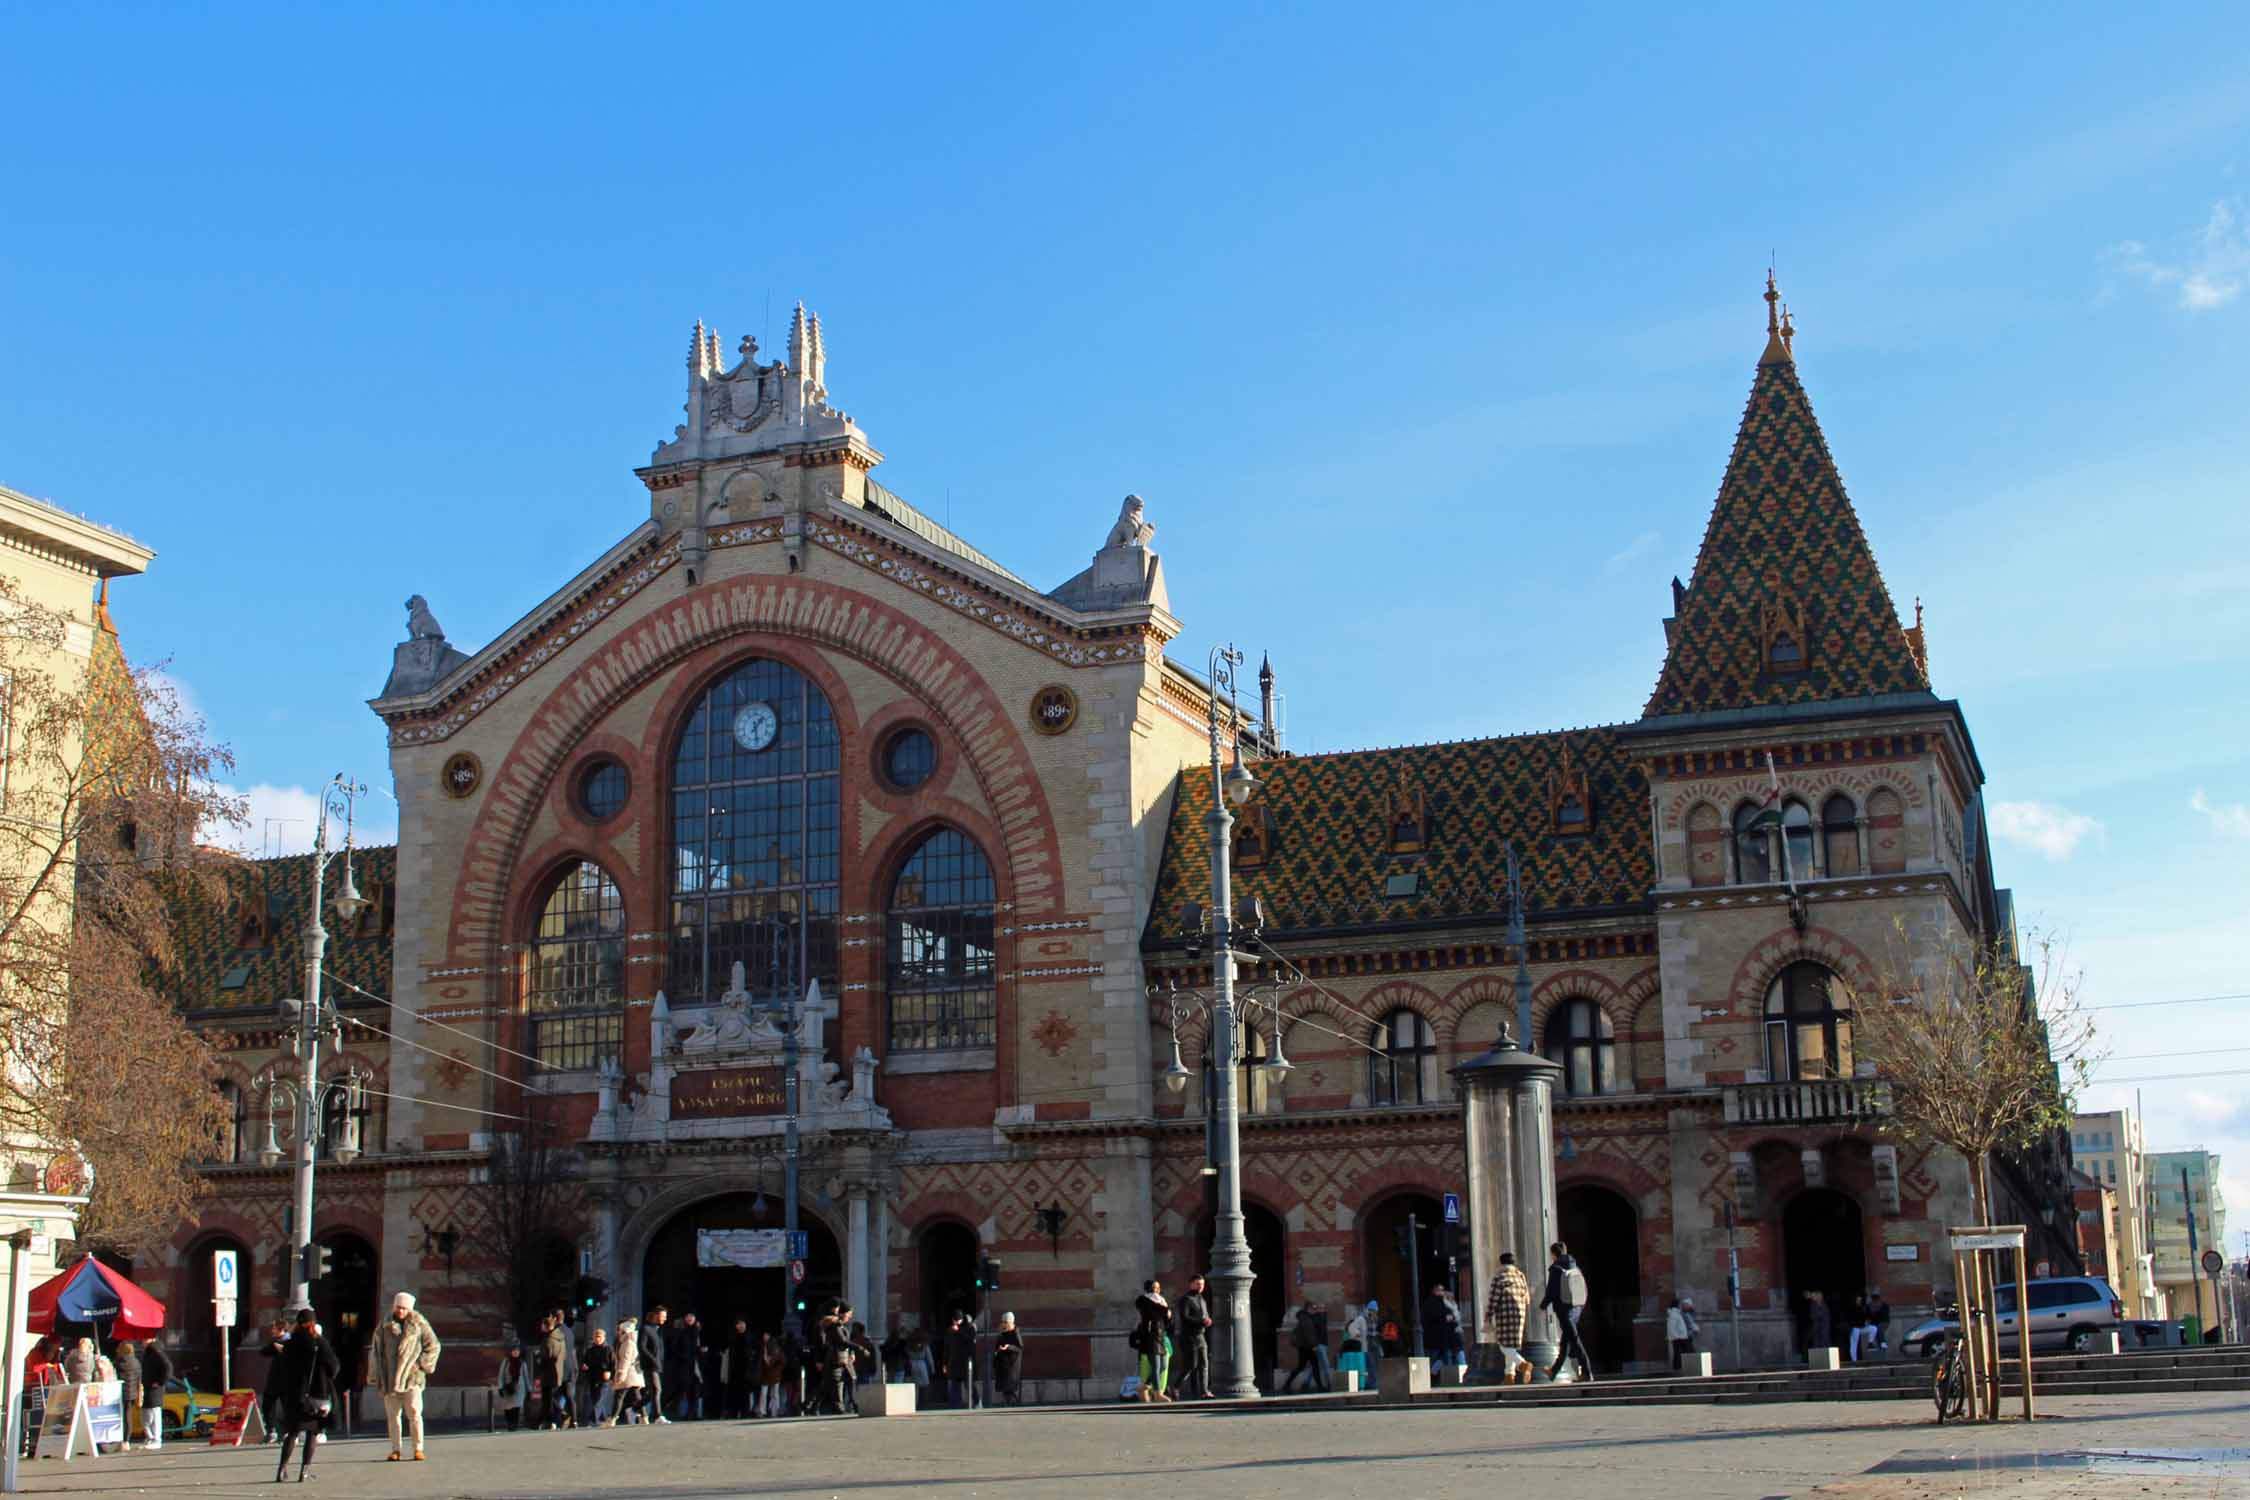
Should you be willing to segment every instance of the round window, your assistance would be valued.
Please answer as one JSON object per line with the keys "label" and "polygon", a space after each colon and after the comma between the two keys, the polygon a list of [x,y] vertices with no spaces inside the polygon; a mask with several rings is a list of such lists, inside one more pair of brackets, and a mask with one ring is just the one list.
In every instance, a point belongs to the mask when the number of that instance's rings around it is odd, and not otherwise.
{"label": "round window", "polygon": [[937,748],[931,736],[919,728],[907,728],[896,733],[884,742],[881,768],[883,779],[895,789],[904,791],[916,789],[931,778],[937,766]]}
{"label": "round window", "polygon": [[580,801],[585,814],[594,822],[604,822],[615,816],[624,808],[630,793],[630,775],[621,763],[613,760],[603,760],[596,763],[584,773],[581,783]]}

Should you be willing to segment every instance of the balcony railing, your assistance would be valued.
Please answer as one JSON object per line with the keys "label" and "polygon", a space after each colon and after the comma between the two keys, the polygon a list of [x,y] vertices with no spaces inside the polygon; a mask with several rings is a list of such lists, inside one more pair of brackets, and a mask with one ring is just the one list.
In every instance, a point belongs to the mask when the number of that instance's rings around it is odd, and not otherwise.
{"label": "balcony railing", "polygon": [[1775,1083],[1728,1085],[1723,1090],[1724,1120],[1730,1124],[1799,1124],[1872,1121],[1889,1113],[1888,1087],[1875,1079],[1835,1079]]}

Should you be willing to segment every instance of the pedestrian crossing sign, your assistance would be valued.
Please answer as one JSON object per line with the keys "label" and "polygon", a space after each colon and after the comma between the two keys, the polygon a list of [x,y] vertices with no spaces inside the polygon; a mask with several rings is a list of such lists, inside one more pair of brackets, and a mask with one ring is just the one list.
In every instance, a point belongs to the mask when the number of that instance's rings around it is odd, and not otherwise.
{"label": "pedestrian crossing sign", "polygon": [[1443,1195],[1443,1221],[1448,1224],[1458,1224],[1462,1222],[1460,1199],[1458,1193],[1448,1192]]}

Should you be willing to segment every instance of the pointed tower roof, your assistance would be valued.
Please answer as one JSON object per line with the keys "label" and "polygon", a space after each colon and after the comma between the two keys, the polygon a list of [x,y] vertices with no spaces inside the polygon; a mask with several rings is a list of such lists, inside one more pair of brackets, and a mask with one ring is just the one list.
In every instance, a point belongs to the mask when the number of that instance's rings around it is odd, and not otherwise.
{"label": "pointed tower roof", "polygon": [[1792,328],[1775,312],[1779,297],[1768,274],[1768,339],[1691,579],[1677,603],[1665,663],[1643,718],[1927,692],[1928,677],[1897,614],[1793,363]]}

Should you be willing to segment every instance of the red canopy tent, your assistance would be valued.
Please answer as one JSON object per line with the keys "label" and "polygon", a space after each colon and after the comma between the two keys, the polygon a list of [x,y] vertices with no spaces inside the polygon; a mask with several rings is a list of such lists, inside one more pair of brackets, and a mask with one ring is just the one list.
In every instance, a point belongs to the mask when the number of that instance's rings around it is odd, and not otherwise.
{"label": "red canopy tent", "polygon": [[53,1333],[58,1316],[66,1322],[102,1325],[108,1338],[141,1337],[161,1332],[167,1316],[163,1305],[132,1282],[88,1254],[81,1261],[30,1291],[28,1326],[33,1333]]}

